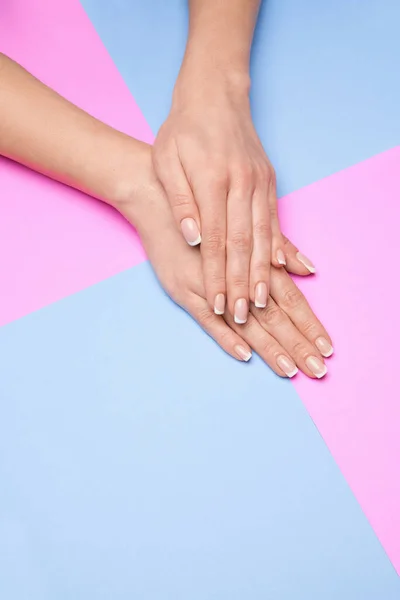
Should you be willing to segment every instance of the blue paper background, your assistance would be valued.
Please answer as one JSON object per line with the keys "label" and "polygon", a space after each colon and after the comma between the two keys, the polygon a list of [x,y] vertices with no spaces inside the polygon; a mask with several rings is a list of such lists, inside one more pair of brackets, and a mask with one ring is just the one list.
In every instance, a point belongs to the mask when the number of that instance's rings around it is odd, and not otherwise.
{"label": "blue paper background", "polygon": [[[400,582],[360,508],[290,383],[277,378],[256,357],[247,365],[240,365],[222,353],[159,289],[146,263],[0,329],[0,597],[12,600],[116,599],[165,600],[259,600],[394,600],[400,598]],[[253,110],[258,131],[278,173],[280,193],[287,193],[400,143],[399,109],[400,7],[398,0],[366,1],[269,0],[262,9],[253,52]],[[183,51],[186,32],[186,0],[83,0],[83,5],[155,133],[167,114],[173,84]]]}

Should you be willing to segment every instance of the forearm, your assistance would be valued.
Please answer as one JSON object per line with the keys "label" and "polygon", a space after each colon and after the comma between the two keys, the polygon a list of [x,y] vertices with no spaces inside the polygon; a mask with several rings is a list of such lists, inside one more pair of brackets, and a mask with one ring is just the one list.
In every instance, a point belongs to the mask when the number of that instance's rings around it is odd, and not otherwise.
{"label": "forearm", "polygon": [[95,119],[66,100],[40,82],[12,60],[0,54],[0,154],[64,183],[110,203],[123,194],[124,178],[118,174],[126,173],[131,156],[136,149],[133,143],[141,144]]}
{"label": "forearm", "polygon": [[191,79],[200,93],[203,86],[207,87],[209,83],[215,85],[216,81],[224,85],[230,86],[239,93],[247,94],[250,86],[249,69],[250,54],[252,41],[260,4],[260,0],[189,0],[190,16],[188,40],[184,59],[178,84],[179,93],[179,81]]}

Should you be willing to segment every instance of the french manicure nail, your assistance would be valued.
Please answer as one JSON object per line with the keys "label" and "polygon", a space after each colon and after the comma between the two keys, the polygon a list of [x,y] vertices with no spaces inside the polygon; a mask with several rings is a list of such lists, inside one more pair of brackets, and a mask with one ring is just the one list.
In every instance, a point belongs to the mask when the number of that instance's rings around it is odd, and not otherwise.
{"label": "french manicure nail", "polygon": [[248,304],[246,299],[242,298],[236,301],[235,305],[234,316],[234,320],[236,324],[242,324],[246,323],[248,315]]}
{"label": "french manicure nail", "polygon": [[265,308],[267,304],[267,295],[268,295],[266,283],[262,282],[260,282],[256,285],[255,292],[255,306],[258,308]]}
{"label": "french manicure nail", "polygon": [[279,249],[278,248],[276,255],[278,263],[278,264],[286,266],[286,259],[283,250]]}
{"label": "french manicure nail", "polygon": [[324,357],[328,358],[329,357],[333,354],[334,350],[332,346],[329,341],[325,338],[324,337],[320,337],[316,339],[315,344],[318,349]]}
{"label": "french manicure nail", "polygon": [[234,349],[241,360],[247,362],[251,359],[252,355],[252,353],[250,352],[245,348],[243,346],[237,345]]}
{"label": "french manicure nail", "polygon": [[298,372],[298,369],[294,363],[287,357],[283,355],[279,355],[276,360],[277,364],[282,371],[290,378],[294,377]]}
{"label": "french manicure nail", "polygon": [[194,219],[190,218],[186,218],[181,221],[181,228],[185,239],[190,246],[195,246],[201,243],[201,236],[197,224]]}
{"label": "french manicure nail", "polygon": [[296,255],[297,260],[303,264],[307,269],[312,274],[316,273],[316,269],[312,262],[304,255],[302,253],[298,252]]}
{"label": "french manicure nail", "polygon": [[327,368],[325,364],[319,359],[318,358],[313,356],[309,356],[306,360],[306,362],[307,366],[310,370],[315,376],[315,377],[319,379],[325,376],[327,372]]}
{"label": "french manicure nail", "polygon": [[225,310],[225,295],[221,293],[219,293],[215,298],[214,309],[214,313],[217,315],[223,315]]}

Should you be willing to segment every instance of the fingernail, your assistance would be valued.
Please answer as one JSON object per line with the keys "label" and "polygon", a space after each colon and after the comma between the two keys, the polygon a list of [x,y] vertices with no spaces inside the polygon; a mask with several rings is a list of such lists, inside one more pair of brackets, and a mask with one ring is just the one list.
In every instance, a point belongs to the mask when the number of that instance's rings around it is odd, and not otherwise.
{"label": "fingernail", "polygon": [[190,218],[186,218],[181,221],[181,228],[185,239],[190,246],[195,246],[201,243],[201,236],[197,224],[194,219]]}
{"label": "fingernail", "polygon": [[313,356],[309,356],[306,360],[306,363],[311,372],[315,375],[315,377],[319,379],[325,376],[327,372],[327,368],[325,364],[319,359],[318,358]]}
{"label": "fingernail", "polygon": [[277,364],[282,371],[290,378],[294,377],[298,372],[298,369],[294,363],[287,357],[283,355],[279,355],[277,358]]}
{"label": "fingernail", "polygon": [[255,306],[258,308],[262,308],[266,307],[267,301],[267,287],[266,283],[262,282],[260,282],[256,285],[255,292]]}
{"label": "fingernail", "polygon": [[241,360],[247,362],[251,359],[252,355],[252,353],[250,352],[245,348],[243,346],[237,345],[234,349]]}
{"label": "fingernail", "polygon": [[246,299],[242,298],[236,301],[235,306],[234,316],[234,320],[236,324],[242,324],[246,323],[248,314],[248,304]]}
{"label": "fingernail", "polygon": [[318,349],[324,357],[328,358],[329,357],[333,354],[334,350],[332,346],[328,340],[323,337],[320,337],[316,339],[315,344]]}
{"label": "fingernail", "polygon": [[217,315],[223,315],[225,310],[225,295],[221,293],[215,297],[214,312]]}
{"label": "fingernail", "polygon": [[310,273],[316,273],[316,269],[312,262],[304,255],[301,253],[299,251],[296,255],[297,260],[303,264],[307,269]]}
{"label": "fingernail", "polygon": [[278,264],[282,265],[286,265],[286,260],[284,252],[280,249],[278,249],[276,255],[278,263]]}

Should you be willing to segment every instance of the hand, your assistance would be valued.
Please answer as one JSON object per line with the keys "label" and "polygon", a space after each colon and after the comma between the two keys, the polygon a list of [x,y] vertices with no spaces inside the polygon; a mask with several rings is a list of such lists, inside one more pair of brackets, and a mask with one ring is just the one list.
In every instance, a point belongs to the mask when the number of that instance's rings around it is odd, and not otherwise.
{"label": "hand", "polygon": [[161,284],[172,299],[189,313],[224,350],[239,360],[246,361],[251,358],[251,349],[255,350],[276,373],[283,377],[293,377],[299,367],[309,377],[324,377],[326,369],[322,356],[329,356],[333,352],[330,337],[311,309],[304,297],[285,270],[273,267],[271,273],[270,297],[266,308],[258,309],[252,303],[246,325],[239,326],[227,312],[224,317],[216,315],[208,305],[202,277],[202,263],[200,251],[189,248],[176,229],[172,214],[162,189],[152,173],[150,150],[143,144],[140,157],[136,157],[136,178],[140,173],[141,181],[135,181],[134,190],[125,200],[116,205],[119,210],[130,222],[135,223],[149,258]]}
{"label": "hand", "polygon": [[247,91],[238,91],[239,87],[224,85],[221,78],[199,85],[200,77],[196,79],[195,72],[185,75],[178,82],[170,115],[160,130],[153,149],[153,162],[156,173],[167,195],[174,217],[189,245],[201,244],[205,291],[209,306],[214,308],[216,314],[223,314],[227,297],[229,310],[238,324],[246,323],[250,300],[259,308],[265,307],[269,296],[271,263],[278,268],[287,265],[291,272],[303,275],[315,272],[313,264],[282,236],[278,218],[275,173],[265,153],[252,122]]}

